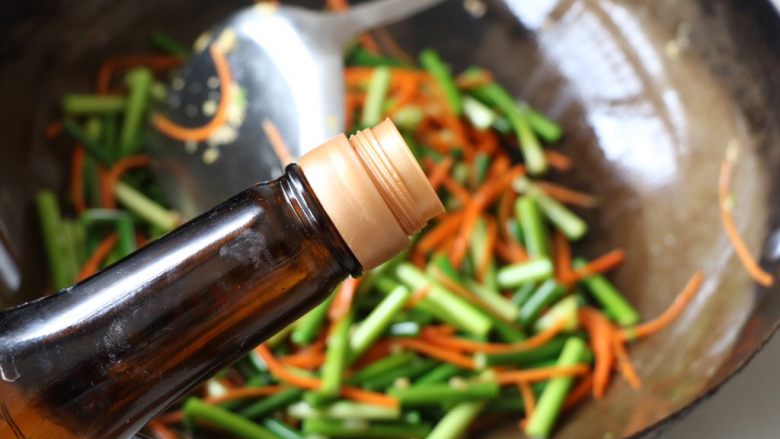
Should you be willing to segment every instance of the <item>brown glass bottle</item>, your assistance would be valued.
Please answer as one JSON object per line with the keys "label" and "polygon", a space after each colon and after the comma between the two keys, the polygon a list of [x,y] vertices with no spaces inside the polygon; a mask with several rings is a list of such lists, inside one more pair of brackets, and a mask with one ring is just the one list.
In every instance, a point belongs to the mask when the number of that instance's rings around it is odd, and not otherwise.
{"label": "brown glass bottle", "polygon": [[[441,208],[439,204],[417,198],[404,187],[400,198],[383,188],[382,178],[400,177],[409,158],[399,167],[370,161],[377,150],[383,160],[393,162],[392,152],[386,156],[370,131],[360,139],[336,138],[297,164],[288,165],[284,176],[272,182],[255,185],[125,259],[71,288],[0,314],[0,438],[122,438],[139,430],[149,419],[196,386],[320,302],[344,277],[357,275],[404,247],[402,242],[391,243],[378,250],[353,240],[376,226],[340,213],[336,192],[352,182],[374,184],[373,202],[385,197],[385,210],[370,213],[408,234],[412,223],[417,229]],[[330,159],[343,160],[342,154],[364,168],[355,180],[348,176],[321,188],[332,171]],[[397,212],[404,203],[423,205],[411,223]],[[397,143],[395,128],[382,134]],[[419,184],[419,173],[405,183]]]}

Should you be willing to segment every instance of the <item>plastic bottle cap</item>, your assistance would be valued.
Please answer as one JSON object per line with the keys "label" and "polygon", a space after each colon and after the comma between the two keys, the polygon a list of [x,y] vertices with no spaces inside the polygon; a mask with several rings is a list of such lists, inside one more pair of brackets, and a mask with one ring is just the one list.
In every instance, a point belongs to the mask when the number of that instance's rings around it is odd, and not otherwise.
{"label": "plastic bottle cap", "polygon": [[365,270],[370,270],[398,253],[409,244],[409,236],[421,229],[430,219],[444,212],[444,207],[399,132],[390,120],[386,120],[375,127],[361,131],[347,139],[343,134],[333,138],[301,157],[299,163],[315,194],[340,234]]}

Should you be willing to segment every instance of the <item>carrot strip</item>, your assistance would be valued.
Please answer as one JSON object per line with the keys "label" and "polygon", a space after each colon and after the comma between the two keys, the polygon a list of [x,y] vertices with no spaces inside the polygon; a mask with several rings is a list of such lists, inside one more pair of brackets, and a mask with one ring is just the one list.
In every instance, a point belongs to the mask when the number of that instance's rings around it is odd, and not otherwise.
{"label": "carrot strip", "polygon": [[[514,179],[524,174],[525,170],[523,166],[517,166],[508,173],[498,176],[493,180],[487,181],[480,189],[470,200],[465,209],[464,218],[457,236],[455,242],[450,258],[455,267],[459,267],[465,255],[470,237],[477,219],[481,213],[486,208],[511,185]],[[495,160],[493,166],[499,166],[500,160]]]}
{"label": "carrot strip", "polygon": [[666,328],[676,319],[700,288],[704,279],[702,272],[696,272],[677,296],[673,302],[661,315],[650,321],[628,328],[622,329],[618,335],[621,340],[626,341],[630,341],[656,333]]}
{"label": "carrot strip", "polygon": [[437,245],[449,237],[459,229],[462,218],[462,213],[458,212],[457,213],[445,214],[442,220],[420,239],[417,245],[418,250],[425,253],[432,251]]}
{"label": "carrot strip", "polygon": [[587,331],[591,347],[595,356],[595,362],[593,376],[593,394],[596,399],[600,399],[603,395],[608,385],[614,361],[614,352],[612,342],[615,331],[611,323],[598,311],[592,308],[586,307],[579,310],[578,317],[581,324]]}
{"label": "carrot strip", "polygon": [[550,149],[545,149],[544,151],[545,157],[550,166],[558,170],[563,171],[567,171],[571,169],[573,165],[571,158],[564,154]]}
{"label": "carrot strip", "polygon": [[523,370],[504,371],[497,373],[497,382],[502,385],[513,384],[524,382],[528,383],[548,380],[553,378],[562,377],[584,375],[588,373],[589,369],[587,365],[583,364],[569,366],[554,366]]}
{"label": "carrot strip", "polygon": [[571,284],[579,280],[592,275],[606,272],[615,268],[623,262],[625,258],[625,252],[621,249],[615,249],[593,260],[586,265],[571,272],[565,283]]}
{"label": "carrot strip", "polygon": [[591,393],[594,383],[594,375],[589,373],[585,375],[571,391],[564,401],[562,408],[564,410],[570,409],[577,405]]}
{"label": "carrot strip", "polygon": [[429,285],[415,291],[409,298],[406,304],[405,303],[405,308],[409,309],[414,307],[421,301],[425,299],[428,294],[430,290],[430,285]]}
{"label": "carrot strip", "polygon": [[100,264],[107,258],[118,242],[118,236],[115,234],[111,234],[102,241],[101,242],[87,261],[82,268],[77,277],[77,281],[81,281],[94,274],[100,269]]}
{"label": "carrot strip", "polygon": [[523,419],[520,424],[520,429],[524,430],[523,424],[529,419],[533,416],[536,408],[536,399],[532,389],[530,385],[527,381],[521,381],[517,384],[524,404],[525,414]]}
{"label": "carrot strip", "polygon": [[553,237],[553,244],[555,256],[555,266],[556,278],[560,281],[565,283],[565,280],[572,276],[571,273],[571,251],[568,240],[566,238],[561,232],[556,232]]}
{"label": "carrot strip", "polygon": [[395,338],[392,343],[414,350],[430,357],[468,369],[475,369],[476,367],[473,359],[429,343],[423,340],[407,338]]}
{"label": "carrot strip", "polygon": [[505,262],[512,263],[519,263],[527,261],[529,259],[526,251],[520,244],[510,241],[497,241],[495,249],[497,253]]}
{"label": "carrot strip", "polygon": [[150,421],[147,425],[156,439],[177,439],[178,436],[164,425],[164,424],[157,419]]}
{"label": "carrot strip", "polygon": [[305,353],[290,355],[280,358],[280,360],[284,365],[310,370],[319,368],[323,363],[325,359],[325,355],[322,353],[315,353]]}
{"label": "carrot strip", "polygon": [[451,156],[447,156],[437,164],[434,164],[432,160],[427,159],[426,164],[429,170],[428,178],[430,183],[434,190],[437,190],[443,183],[445,179],[449,174],[450,170],[454,164],[454,160]]}
{"label": "carrot strip", "polygon": [[397,399],[391,397],[381,393],[373,392],[354,387],[343,387],[341,390],[341,395],[349,399],[360,402],[386,407],[398,407],[399,403]]}
{"label": "carrot strip", "polygon": [[270,119],[263,119],[262,124],[263,129],[270,142],[276,156],[283,166],[285,166],[294,161],[293,158],[287,145],[283,139],[275,124]]}
{"label": "carrot strip", "polygon": [[593,207],[597,204],[597,200],[591,195],[564,187],[550,182],[542,181],[536,181],[535,185],[549,196],[563,203],[569,204],[581,207],[588,208]]}
{"label": "carrot strip", "polygon": [[72,154],[71,167],[70,184],[71,196],[74,208],[79,215],[86,210],[86,203],[84,198],[83,181],[83,168],[86,155],[84,148],[79,145],[74,147]]}
{"label": "carrot strip", "polygon": [[730,185],[733,161],[728,158],[723,161],[721,168],[718,186],[719,208],[720,214],[724,229],[741,263],[753,280],[757,283],[765,287],[769,287],[773,285],[774,281],[774,277],[766,271],[762,269],[750,252],[744,240],[740,234],[735,224],[732,214],[732,209],[729,203]]}
{"label": "carrot strip", "polygon": [[485,343],[468,340],[455,337],[446,336],[424,329],[420,336],[425,340],[438,345],[442,347],[454,350],[468,352],[481,352],[491,354],[514,352],[532,349],[540,346],[546,343],[559,334],[566,324],[564,320],[559,320],[548,328],[525,340],[515,343]]}
{"label": "carrot strip", "polygon": [[349,311],[351,309],[353,298],[359,284],[360,280],[351,277],[343,282],[328,311],[328,315],[331,321],[336,321],[345,316]]}
{"label": "carrot strip", "polygon": [[615,335],[611,339],[618,368],[624,377],[634,389],[641,389],[641,381],[637,373],[632,364],[625,347],[624,342],[619,336]]}
{"label": "carrot strip", "polygon": [[115,208],[116,204],[114,194],[114,189],[119,180],[124,173],[132,169],[141,168],[149,166],[151,161],[148,155],[137,155],[128,157],[118,160],[110,170],[100,179],[102,204],[107,208]]}
{"label": "carrot strip", "polygon": [[469,203],[471,197],[468,191],[451,177],[452,176],[446,175],[443,179],[443,184],[447,191],[457,198],[461,206],[464,206]]}
{"label": "carrot strip", "polygon": [[228,107],[232,101],[232,75],[229,64],[222,50],[218,44],[212,44],[210,48],[210,53],[214,63],[220,83],[220,91],[221,97],[220,102],[214,115],[209,122],[199,127],[184,127],[172,121],[159,113],[152,116],[152,123],[158,130],[170,137],[182,141],[202,141],[207,139],[218,129],[222,127],[227,120]]}
{"label": "carrot strip", "polygon": [[515,201],[516,195],[515,191],[507,191],[501,195],[498,206],[497,213],[497,221],[502,238],[506,241],[513,241],[514,239],[510,232],[508,224]]}

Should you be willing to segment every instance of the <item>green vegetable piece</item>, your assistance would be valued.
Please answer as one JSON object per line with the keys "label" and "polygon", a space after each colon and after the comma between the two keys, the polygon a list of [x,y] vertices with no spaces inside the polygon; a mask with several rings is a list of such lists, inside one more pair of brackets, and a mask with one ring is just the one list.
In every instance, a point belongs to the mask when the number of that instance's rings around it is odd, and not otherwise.
{"label": "green vegetable piece", "polygon": [[186,46],[164,33],[160,32],[154,32],[150,38],[151,45],[161,51],[177,57],[184,58],[188,57],[190,55],[190,51]]}
{"label": "green vegetable piece", "polygon": [[347,315],[336,322],[328,340],[325,362],[322,367],[322,384],[318,392],[325,396],[334,397],[339,395],[342,383],[342,378],[344,370],[347,364],[347,360],[349,353],[349,331],[352,321],[352,315]]}
{"label": "green vegetable piece", "polygon": [[118,202],[142,219],[154,225],[167,232],[172,230],[176,227],[180,220],[177,213],[168,210],[161,206],[133,187],[119,180],[115,186],[114,190],[114,194]]}
{"label": "green vegetable piece", "polygon": [[69,286],[74,282],[76,274],[73,261],[69,259],[67,238],[63,232],[63,222],[56,196],[52,191],[40,191],[36,197],[36,202],[40,225],[46,250],[53,289],[59,290]]}
{"label": "green vegetable piece", "polygon": [[480,368],[495,366],[502,366],[509,365],[522,367],[526,367],[533,363],[557,358],[569,337],[567,336],[558,336],[542,346],[536,348],[497,354],[488,354],[480,353],[475,356],[475,361]]}
{"label": "green vegetable piece", "polygon": [[318,419],[306,419],[303,424],[303,433],[306,435],[316,435],[333,438],[386,439],[397,439],[424,438],[430,429],[430,425],[424,424],[392,423],[377,423],[373,424],[365,421],[349,421]]}
{"label": "green vegetable piece", "polygon": [[391,72],[387,67],[378,67],[374,72],[369,83],[365,103],[361,120],[361,124],[366,127],[374,126],[381,121],[385,99],[390,86]]}
{"label": "green vegetable piece", "polygon": [[413,386],[421,386],[431,384],[442,383],[453,377],[466,372],[464,369],[450,363],[444,363],[431,370],[414,381]]}
{"label": "green vegetable piece", "polygon": [[124,217],[119,218],[116,225],[118,238],[117,244],[117,248],[119,252],[119,257],[122,258],[130,254],[136,250],[136,246],[134,222],[129,215],[122,216]]}
{"label": "green vegetable piece", "polygon": [[291,334],[291,338],[294,343],[299,346],[306,346],[314,341],[321,329],[326,319],[328,310],[333,300],[334,296],[332,292],[328,298],[303,316],[293,324],[293,329]]}
{"label": "green vegetable piece", "polygon": [[113,156],[109,151],[100,145],[97,139],[92,137],[86,132],[75,122],[69,119],[64,119],[62,123],[65,131],[85,148],[88,154],[93,157],[102,164],[106,166],[111,166],[113,162]]}
{"label": "green vegetable piece", "polygon": [[73,94],[67,94],[63,99],[62,105],[63,113],[69,116],[100,114],[112,114],[119,113],[125,110],[126,104],[126,97],[118,95]]}
{"label": "green vegetable piece", "polygon": [[[533,438],[547,438],[550,434],[574,379],[573,377],[560,377],[549,380],[537,403],[535,411],[529,420],[525,431],[527,435]],[[573,366],[583,361],[582,359],[589,351],[584,341],[576,337],[572,337],[567,340],[557,362],[557,366]]]}
{"label": "green vegetable piece", "polygon": [[543,310],[551,305],[565,294],[565,288],[554,279],[549,279],[540,285],[531,297],[520,310],[519,320],[521,324],[527,327],[534,323]]}
{"label": "green vegetable piece", "polygon": [[301,433],[291,427],[285,423],[275,418],[267,418],[262,421],[263,426],[273,433],[277,435],[281,439],[304,439]]}
{"label": "green vegetable piece", "polygon": [[245,418],[256,419],[262,418],[299,400],[305,391],[297,388],[288,388],[254,403],[246,407],[239,412],[239,415]]}
{"label": "green vegetable piece", "polygon": [[549,257],[547,241],[547,230],[536,199],[527,195],[523,195],[516,200],[515,207],[516,215],[518,218],[522,229],[526,247],[529,256],[538,258]]}
{"label": "green vegetable piece", "polygon": [[463,106],[461,100],[460,94],[448,66],[443,61],[439,55],[432,49],[425,49],[420,53],[419,58],[420,64],[433,76],[443,92],[452,112],[459,117],[463,112]]}
{"label": "green vegetable piece", "polygon": [[540,259],[533,259],[529,261],[510,265],[503,267],[498,271],[497,278],[499,285],[503,288],[515,288],[525,283],[547,279],[553,275],[554,269],[552,262],[546,258]]}
{"label": "green vegetable piece", "polygon": [[395,388],[389,390],[388,394],[398,399],[403,406],[413,406],[440,405],[443,403],[454,403],[479,399],[491,399],[498,396],[500,388],[496,382],[463,382],[455,384],[447,384],[449,383],[418,385],[401,389]]}
{"label": "green vegetable piece", "polygon": [[466,432],[468,427],[480,413],[486,405],[485,401],[469,401],[459,403],[447,412],[426,438],[427,439],[456,439],[461,437]]}
{"label": "green vegetable piece", "polygon": [[183,407],[183,411],[186,417],[205,420],[223,430],[242,438],[251,439],[278,439],[274,433],[263,427],[220,407],[207,404],[198,398],[189,398]]}
{"label": "green vegetable piece", "polygon": [[393,420],[400,419],[401,415],[401,410],[397,407],[387,407],[369,404],[346,401],[338,401],[320,408],[316,408],[305,402],[296,403],[288,407],[288,414],[293,417],[301,419],[332,419],[355,420]]}
{"label": "green vegetable piece", "polygon": [[[625,298],[612,283],[607,280],[603,275],[597,274],[586,277],[582,282],[593,297],[602,307],[608,316],[622,326],[630,326],[638,323],[640,319],[639,313]],[[586,265],[587,261],[581,258],[575,258],[573,262],[573,268],[580,268]]]}
{"label": "green vegetable piece", "polygon": [[496,121],[499,115],[489,107],[473,97],[467,95],[462,98],[463,107],[463,111],[465,115],[474,127],[480,130],[486,130],[492,126]]}
{"label": "green vegetable piece", "polygon": [[143,118],[146,113],[151,95],[150,91],[153,80],[152,72],[147,68],[136,68],[127,73],[126,80],[128,88],[128,93],[127,104],[119,139],[119,151],[121,156],[129,156],[138,152],[141,138],[141,130],[143,123]]}
{"label": "green vegetable piece", "polygon": [[398,286],[380,302],[380,303],[366,318],[358,327],[354,332],[350,338],[349,343],[351,349],[350,358],[353,361],[361,356],[373,343],[379,339],[384,332],[390,325],[394,316],[404,307],[412,293],[410,289],[404,286]]}

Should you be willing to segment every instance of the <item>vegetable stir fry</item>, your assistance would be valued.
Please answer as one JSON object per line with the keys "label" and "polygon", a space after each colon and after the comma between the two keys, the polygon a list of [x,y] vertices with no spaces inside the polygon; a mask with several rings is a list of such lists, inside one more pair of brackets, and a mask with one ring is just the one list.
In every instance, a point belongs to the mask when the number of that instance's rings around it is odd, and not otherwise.
{"label": "vegetable stir fry", "polygon": [[[642,324],[640,315],[607,278],[628,256],[619,248],[589,260],[573,253],[572,244],[588,234],[588,225],[576,212],[599,208],[595,197],[554,182],[555,177],[572,169],[573,162],[554,148],[564,134],[560,126],[506,91],[485,68],[472,67],[456,75],[435,50],[425,49],[415,63],[408,55],[386,56],[370,35],[362,35],[348,54],[345,74],[347,130],[353,132],[390,117],[399,128],[449,210],[415,238],[409,250],[358,279],[348,279],[326,301],[205,384],[201,390],[150,423],[148,429],[159,438],[223,436],[250,438],[352,437],[357,438],[452,438],[467,436],[504,418],[519,420],[519,428],[532,437],[550,437],[559,415],[589,397],[602,398],[616,373],[637,389],[642,382],[628,355],[627,344],[665,329],[682,311],[704,281],[696,272],[666,312]],[[148,119],[151,100],[164,98],[163,74],[177,68],[189,50],[161,33],[151,41],[164,54],[110,58],[99,70],[97,93],[66,95],[62,101],[63,118],[46,129],[47,138],[68,138],[73,146],[69,202],[76,217],[66,220],[53,192],[40,192],[37,203],[54,290],[85,278],[175,227],[181,220],[166,204],[149,171],[141,128]],[[221,123],[222,109],[207,126],[189,131],[157,117],[153,124],[175,138],[199,139]],[[281,138],[268,120],[264,124],[283,163],[289,161]],[[221,78],[231,78],[228,64],[217,46],[210,49]],[[723,205],[728,192],[728,178],[722,189]],[[333,8],[345,8],[347,3],[333,1]],[[765,284],[767,274],[753,269]]]}

